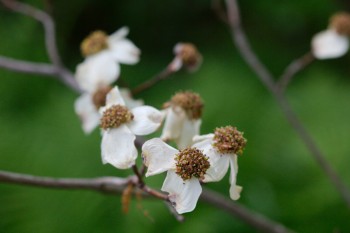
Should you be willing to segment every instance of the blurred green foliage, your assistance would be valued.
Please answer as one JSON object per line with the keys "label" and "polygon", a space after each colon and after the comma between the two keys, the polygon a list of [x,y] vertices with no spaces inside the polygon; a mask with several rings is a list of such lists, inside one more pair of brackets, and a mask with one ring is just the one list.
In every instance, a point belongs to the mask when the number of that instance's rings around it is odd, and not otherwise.
{"label": "blurred green foliage", "polygon": [[[279,221],[298,232],[350,232],[349,212],[339,195],[322,172],[293,130],[289,126],[270,95],[243,61],[232,43],[228,29],[217,17],[213,11],[209,0],[127,1],[60,0],[52,1],[31,0],[25,1],[39,8],[50,10],[56,21],[59,47],[64,63],[74,71],[76,64],[82,61],[79,50],[79,42],[94,29],[102,29],[110,33],[124,25],[130,26],[131,32],[129,37],[142,51],[141,62],[134,66],[122,66],[122,79],[133,87],[162,70],[172,58],[172,48],[178,41],[189,41],[195,43],[203,54],[204,62],[199,71],[193,74],[181,72],[136,97],[144,99],[146,103],[159,108],[177,91],[190,89],[201,94],[205,102],[202,130],[203,134],[210,132],[216,127],[230,124],[245,132],[248,143],[245,153],[239,159],[238,183],[244,187],[239,203],[274,220]],[[83,134],[78,117],[74,114],[73,103],[78,96],[55,79],[0,70],[0,169],[43,176],[66,177],[127,176],[132,171],[119,171],[108,165],[102,165],[100,157],[100,136],[98,130],[88,137]],[[195,211],[185,215],[186,223],[179,223],[168,213],[168,209],[160,201],[142,200],[143,210],[138,208],[138,202],[133,200],[128,215],[121,212],[120,196],[107,196],[87,191],[67,191],[0,184],[0,232],[12,233],[25,232],[43,233],[100,232],[256,232],[253,228],[209,205],[199,202]],[[350,55],[338,59],[315,62],[295,77],[287,92],[291,104],[333,166],[349,187],[350,183],[349,159],[350,74],[349,65]],[[309,50],[310,37],[327,26],[329,16],[335,12],[349,10],[348,1],[328,1],[308,0],[300,1],[246,0],[241,2],[243,25],[255,51],[277,77],[289,63]],[[30,18],[6,10],[0,6],[0,55],[32,61],[48,61],[44,45],[42,26]],[[228,196],[228,176],[222,182],[206,185]],[[147,179],[151,186],[160,188],[164,175]],[[150,216],[143,215],[146,209]]]}

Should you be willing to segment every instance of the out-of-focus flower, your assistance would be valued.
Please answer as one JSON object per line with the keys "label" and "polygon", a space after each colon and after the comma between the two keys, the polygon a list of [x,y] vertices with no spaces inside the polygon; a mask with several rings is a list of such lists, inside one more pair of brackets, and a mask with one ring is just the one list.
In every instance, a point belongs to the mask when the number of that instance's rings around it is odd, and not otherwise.
{"label": "out-of-focus flower", "polygon": [[108,36],[105,32],[101,31],[97,31],[93,32],[86,38],[85,38],[81,44],[81,51],[83,56],[87,57],[102,52],[106,52],[116,62],[124,64],[135,64],[139,61],[140,51],[134,44],[134,43],[127,39],[126,38],[130,30],[126,27],[119,28],[119,30]]}
{"label": "out-of-focus flower", "polygon": [[137,157],[137,150],[134,144],[135,135],[147,135],[156,131],[162,122],[163,116],[161,112],[150,106],[141,106],[133,108],[129,110],[126,106],[119,89],[115,86],[108,94],[106,98],[106,106],[100,109],[102,116],[100,125],[102,129],[102,141],[101,146],[103,164],[109,163],[117,168],[122,169],[130,168],[134,164]]}
{"label": "out-of-focus flower", "polygon": [[242,154],[242,153],[247,141],[243,136],[243,133],[239,131],[234,127],[230,126],[225,126],[227,127],[217,128],[214,134],[210,134],[199,136],[195,136],[193,141],[197,142],[192,146],[199,149],[205,154],[209,157],[209,161],[211,165],[207,171],[204,177],[203,182],[209,182],[218,181],[222,179],[227,172],[230,164],[231,169],[230,176],[230,195],[231,199],[235,200],[239,199],[242,187],[236,185],[236,178],[238,170],[237,155]]}
{"label": "out-of-focus flower", "polygon": [[208,160],[208,159],[202,151],[194,147],[184,149],[179,151],[168,145],[158,138],[154,138],[145,142],[142,147],[142,154],[144,161],[144,163],[148,168],[146,176],[152,176],[167,171],[167,175],[163,184],[161,190],[169,193],[168,195],[169,199],[176,210],[180,214],[192,211],[195,207],[202,190],[199,180],[204,178],[207,171],[211,165]]}
{"label": "out-of-focus flower", "polygon": [[177,145],[179,149],[183,149],[187,147],[192,145],[192,139],[194,136],[199,134],[201,122],[201,118],[203,106],[203,102],[201,98],[198,94],[188,91],[183,92],[179,92],[174,95],[169,102],[164,104],[165,109],[164,110],[166,117],[162,133],[161,138],[166,141],[170,140],[174,140]]}
{"label": "out-of-focus flower", "polygon": [[337,13],[331,17],[329,25],[327,30],[318,33],[313,37],[312,42],[312,51],[314,56],[318,59],[322,59],[337,58],[342,56],[348,51],[349,45],[348,37],[350,36],[350,14],[346,13]]}
{"label": "out-of-focus flower", "polygon": [[192,72],[196,71],[198,69],[202,62],[202,56],[199,52],[194,44],[190,43],[177,43],[174,48],[174,52],[175,56],[174,60],[170,63],[169,68],[171,71],[175,72],[181,69],[182,68],[184,68],[189,71]]}

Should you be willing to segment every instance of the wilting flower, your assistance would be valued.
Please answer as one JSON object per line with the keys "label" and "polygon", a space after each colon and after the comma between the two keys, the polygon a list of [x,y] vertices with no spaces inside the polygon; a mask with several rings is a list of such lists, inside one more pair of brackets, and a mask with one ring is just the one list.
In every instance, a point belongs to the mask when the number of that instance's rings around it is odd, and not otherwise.
{"label": "wilting flower", "polygon": [[177,145],[179,149],[183,149],[191,145],[192,145],[192,138],[199,133],[201,122],[201,118],[203,106],[203,102],[201,98],[198,94],[188,91],[183,92],[179,92],[173,96],[169,102],[165,103],[165,110],[164,110],[166,117],[162,133],[161,138],[166,141],[170,140],[174,140]]}
{"label": "wilting flower", "polygon": [[[75,102],[75,111],[80,118],[81,119],[83,131],[87,134],[91,133],[100,123],[101,113],[97,110],[101,107],[105,106],[106,100],[106,96],[112,88],[111,86],[107,86],[99,89],[94,93],[85,93],[80,96]],[[129,89],[125,88],[120,88],[120,93],[124,100],[126,106],[130,109],[139,106],[143,105],[143,100],[134,100],[131,95]]]}
{"label": "wilting flower", "polygon": [[321,32],[315,35],[312,40],[312,51],[314,56],[318,59],[322,59],[337,58],[344,55],[348,51],[349,45],[348,37],[350,36],[350,15],[347,13],[337,13],[331,17],[329,25],[327,30]]}
{"label": "wilting flower", "polygon": [[187,70],[191,72],[195,71],[198,69],[202,62],[202,57],[201,55],[194,44],[190,43],[177,43],[174,48],[175,57],[173,61],[169,64],[169,69],[174,72],[180,70],[181,68],[185,68]]}
{"label": "wilting flower", "polygon": [[219,181],[224,177],[228,170],[229,164],[231,169],[230,176],[230,195],[231,199],[235,200],[239,199],[242,187],[236,185],[236,177],[238,170],[237,155],[242,154],[244,148],[246,144],[246,140],[243,136],[243,133],[239,131],[234,127],[230,126],[225,126],[227,127],[217,128],[214,134],[210,134],[199,136],[193,137],[196,142],[193,146],[201,150],[209,157],[209,161],[211,165],[204,176],[203,182],[208,182]]}
{"label": "wilting flower", "polygon": [[152,176],[167,171],[167,175],[163,184],[161,190],[169,193],[168,197],[175,209],[180,214],[192,211],[195,207],[202,190],[199,180],[204,178],[208,169],[210,169],[211,165],[208,160],[208,159],[202,151],[194,147],[189,147],[179,151],[168,145],[158,138],[154,138],[145,142],[142,147],[142,154],[144,161],[144,163],[148,168],[146,176]]}
{"label": "wilting flower", "polygon": [[161,123],[163,116],[161,112],[150,106],[141,106],[130,109],[126,106],[120,92],[116,86],[108,94],[106,100],[106,106],[100,109],[102,115],[100,127],[102,128],[102,141],[101,146],[103,164],[109,163],[119,169],[125,169],[130,167],[135,164],[135,161],[137,157],[137,150],[134,144],[135,139],[135,135],[147,135],[157,130]]}

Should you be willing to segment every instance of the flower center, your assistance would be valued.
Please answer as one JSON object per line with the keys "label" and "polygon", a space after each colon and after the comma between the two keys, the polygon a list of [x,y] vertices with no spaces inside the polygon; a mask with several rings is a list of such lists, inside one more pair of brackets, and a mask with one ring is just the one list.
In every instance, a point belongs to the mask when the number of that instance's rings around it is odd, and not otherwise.
{"label": "flower center", "polygon": [[182,150],[177,154],[175,158],[176,162],[176,174],[178,174],[184,181],[192,178],[193,177],[200,178],[198,179],[203,179],[205,174],[207,170],[210,166],[210,164],[207,157],[199,150],[195,148],[187,148],[183,150]]}
{"label": "flower center", "polygon": [[225,154],[227,153],[242,154],[247,141],[243,136],[243,133],[237,130],[236,127],[229,126],[225,126],[227,127],[216,128],[213,140],[214,141],[213,146],[221,153]]}
{"label": "flower center", "polygon": [[81,46],[81,52],[84,57],[95,54],[107,48],[108,46],[107,41],[108,37],[106,33],[102,31],[94,31],[87,37],[82,41]]}
{"label": "flower center", "polygon": [[330,27],[335,29],[340,35],[350,36],[350,14],[346,13],[338,13],[334,15],[333,15],[330,20]]}
{"label": "flower center", "polygon": [[178,46],[180,46],[177,52],[177,54],[181,59],[182,60],[184,65],[187,66],[196,66],[197,63],[201,60],[201,56],[197,49],[195,45],[191,43],[183,43]]}
{"label": "flower center", "polygon": [[201,117],[202,113],[203,105],[204,105],[202,100],[199,94],[188,91],[184,91],[186,92],[180,92],[174,95],[169,103],[174,106],[178,106],[185,110],[185,111],[187,115],[190,119],[198,119]]}
{"label": "flower center", "polygon": [[105,106],[106,102],[106,96],[112,88],[111,86],[107,86],[99,89],[93,94],[92,99],[92,100],[96,108],[97,109],[98,109],[103,106]]}
{"label": "flower center", "polygon": [[103,117],[102,115],[100,127],[104,129],[115,128],[119,127],[121,124],[129,122],[134,118],[133,114],[124,106],[120,105],[114,105],[109,108],[107,108],[103,113]]}

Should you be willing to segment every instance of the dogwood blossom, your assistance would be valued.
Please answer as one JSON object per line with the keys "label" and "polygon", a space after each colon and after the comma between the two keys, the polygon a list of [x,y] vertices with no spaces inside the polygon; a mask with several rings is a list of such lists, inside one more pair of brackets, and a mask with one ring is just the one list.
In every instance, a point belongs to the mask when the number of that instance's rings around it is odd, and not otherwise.
{"label": "dogwood blossom", "polygon": [[313,37],[312,42],[312,51],[314,56],[318,59],[322,59],[337,58],[344,55],[348,51],[349,45],[348,38],[350,34],[350,15],[347,13],[338,13],[331,17],[329,25],[327,30],[318,33]]}
{"label": "dogwood blossom", "polygon": [[163,117],[162,113],[156,109],[150,106],[141,106],[130,109],[126,106],[118,87],[114,87],[107,95],[106,100],[106,105],[100,109],[102,116],[100,125],[102,129],[102,139],[101,148],[102,160],[104,164],[108,163],[120,169],[126,169],[134,165],[137,157],[137,150],[134,144],[135,139],[135,135],[147,135],[156,131],[161,124]]}
{"label": "dogwood blossom", "polygon": [[175,57],[171,63],[169,65],[169,69],[174,72],[179,70],[182,68],[184,68],[189,71],[192,72],[196,71],[198,69],[202,62],[202,56],[198,51],[195,45],[191,43],[177,43],[174,48],[174,51]]}
{"label": "dogwood blossom", "polygon": [[209,182],[218,181],[222,179],[228,171],[228,167],[230,166],[230,182],[231,186],[229,191],[231,199],[235,200],[239,199],[242,187],[236,185],[236,177],[238,172],[237,155],[241,154],[246,144],[246,140],[243,136],[243,134],[235,128],[231,126],[225,126],[227,127],[217,128],[214,134],[210,134],[199,136],[195,136],[194,141],[196,142],[193,146],[203,151],[209,158],[211,166],[207,171],[204,177],[203,182]]}
{"label": "dogwood blossom", "polygon": [[196,204],[202,191],[201,185],[199,180],[204,178],[206,172],[211,165],[209,162],[207,157],[198,149],[194,147],[189,147],[179,151],[168,145],[159,138],[155,138],[145,142],[142,147],[142,155],[144,160],[144,164],[148,167],[146,177],[155,175],[167,171],[167,175],[163,184],[161,190],[169,193],[168,195],[169,199],[176,210],[180,214],[193,211],[196,206]]}
{"label": "dogwood blossom", "polygon": [[183,149],[191,145],[193,136],[198,135],[200,130],[202,110],[203,106],[203,102],[201,98],[198,94],[188,91],[183,92],[179,92],[174,95],[169,102],[165,103],[164,108],[165,106],[164,112],[166,117],[162,133],[161,138],[166,141],[170,140],[174,140],[177,145],[179,149]]}

